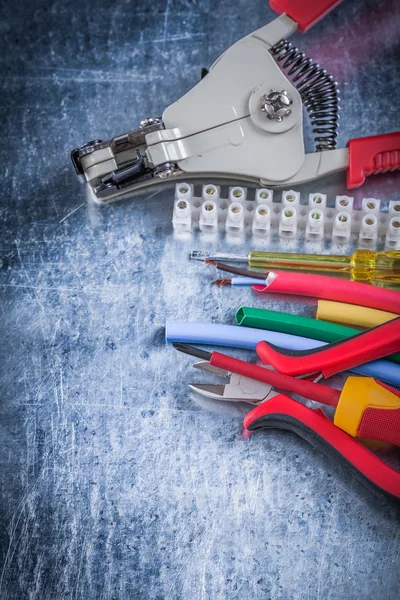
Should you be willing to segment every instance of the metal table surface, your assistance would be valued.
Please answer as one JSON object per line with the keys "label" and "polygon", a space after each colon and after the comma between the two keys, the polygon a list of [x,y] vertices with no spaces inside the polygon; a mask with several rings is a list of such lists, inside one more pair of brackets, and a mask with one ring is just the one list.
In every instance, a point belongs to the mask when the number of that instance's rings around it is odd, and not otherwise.
{"label": "metal table surface", "polygon": [[[239,304],[264,305],[249,290],[217,289],[211,285],[213,271],[187,260],[191,248],[231,248],[224,238],[208,243],[197,234],[184,241],[172,235],[173,186],[147,192],[104,208],[87,201],[85,187],[75,176],[69,160],[69,151],[87,140],[112,136],[134,128],[142,117],[157,115],[198,80],[201,67],[209,65],[228,45],[274,17],[264,1],[154,0],[84,3],[15,0],[1,3],[3,51],[0,57],[2,142],[0,320],[1,327],[0,476],[0,597],[8,600],[105,599],[218,599],[222,598],[303,599],[394,599],[400,597],[399,527],[396,510],[376,499],[335,464],[295,436],[282,432],[259,433],[244,441],[241,426],[244,407],[208,407],[189,394],[187,382],[205,378],[190,372],[191,360],[165,345],[163,329],[166,318],[232,323]],[[373,0],[354,0],[343,4],[305,36],[295,35],[293,41],[330,70],[340,83],[342,106],[339,146],[350,138],[399,130],[400,119],[398,95],[400,9],[396,0],[378,3]],[[399,196],[399,178],[394,176],[371,178],[355,197],[373,196],[388,200]],[[332,197],[345,190],[342,176],[304,186],[302,192],[325,191]],[[274,299],[267,306],[312,316],[315,304]],[[249,238],[234,247],[241,252],[252,248]]]}

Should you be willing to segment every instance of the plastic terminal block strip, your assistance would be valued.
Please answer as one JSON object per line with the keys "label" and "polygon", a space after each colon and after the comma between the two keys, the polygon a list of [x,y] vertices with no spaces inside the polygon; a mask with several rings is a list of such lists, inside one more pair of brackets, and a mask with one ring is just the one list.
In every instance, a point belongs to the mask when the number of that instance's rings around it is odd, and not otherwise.
{"label": "plastic terminal block strip", "polygon": [[[181,231],[225,232],[230,235],[248,234],[256,238],[267,238],[275,233],[282,239],[304,239],[310,242],[317,242],[330,238],[334,244],[347,244],[357,239],[359,247],[374,248],[379,242],[387,249],[395,250],[400,249],[400,200],[389,201],[388,212],[384,212],[381,200],[374,198],[364,198],[360,209],[354,208],[354,198],[344,195],[336,196],[333,207],[326,194],[317,192],[310,193],[303,204],[299,191],[287,190],[279,193],[267,188],[259,188],[254,192],[238,186],[229,188],[227,197],[223,196],[220,186],[212,184],[203,185],[201,196],[196,196],[194,185],[184,182],[176,184],[174,210],[172,222],[174,230]],[[178,204],[183,200],[185,204]]]}

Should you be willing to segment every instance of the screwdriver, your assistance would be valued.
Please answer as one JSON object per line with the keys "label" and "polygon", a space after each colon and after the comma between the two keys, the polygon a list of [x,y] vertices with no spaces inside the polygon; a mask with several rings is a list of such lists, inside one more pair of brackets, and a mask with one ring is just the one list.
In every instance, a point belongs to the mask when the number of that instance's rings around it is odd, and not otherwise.
{"label": "screwdriver", "polygon": [[220,260],[239,263],[248,263],[251,268],[272,268],[311,272],[319,272],[334,275],[344,276],[354,281],[369,283],[377,282],[381,285],[400,284],[400,251],[384,251],[376,252],[368,250],[357,250],[351,255],[298,254],[275,252],[252,251],[247,255],[240,255],[225,253],[212,253],[200,251],[192,251],[191,258],[195,260]]}

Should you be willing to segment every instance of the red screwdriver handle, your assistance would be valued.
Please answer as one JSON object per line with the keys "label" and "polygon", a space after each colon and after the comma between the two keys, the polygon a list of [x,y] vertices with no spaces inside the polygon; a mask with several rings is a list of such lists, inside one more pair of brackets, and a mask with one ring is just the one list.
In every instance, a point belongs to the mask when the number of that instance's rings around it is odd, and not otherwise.
{"label": "red screwdriver handle", "polygon": [[303,33],[308,30],[338,5],[343,1],[341,0],[270,0],[270,7],[279,14],[285,13],[298,24],[298,30]]}
{"label": "red screwdriver handle", "polygon": [[340,462],[342,466],[372,491],[381,496],[382,494],[398,502],[400,498],[400,473],[392,468],[352,437],[334,425],[329,419],[318,412],[314,411],[284,395],[281,394],[260,405],[247,414],[244,420],[244,427],[249,430],[255,430],[263,428],[277,428],[292,431],[329,456]]}
{"label": "red screwdriver handle", "polygon": [[400,132],[395,133],[365,137],[366,138],[353,139],[348,142],[349,156],[349,164],[347,174],[347,188],[351,189],[359,187],[363,184],[367,176],[394,171],[400,169]]}
{"label": "red screwdriver handle", "polygon": [[335,342],[314,350],[300,351],[285,350],[263,341],[258,343],[256,349],[258,355],[265,364],[271,365],[280,372],[292,376],[321,371],[325,377],[350,369],[373,360],[381,358],[400,350],[400,317],[393,320],[341,341]]}

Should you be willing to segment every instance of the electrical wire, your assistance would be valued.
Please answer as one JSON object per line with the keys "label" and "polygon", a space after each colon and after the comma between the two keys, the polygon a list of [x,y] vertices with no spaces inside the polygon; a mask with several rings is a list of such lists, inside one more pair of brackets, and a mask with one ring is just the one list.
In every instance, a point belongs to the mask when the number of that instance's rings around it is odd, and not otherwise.
{"label": "electrical wire", "polygon": [[205,264],[208,264],[214,266],[219,270],[230,273],[239,275],[258,279],[265,280],[269,273],[270,272],[263,272],[251,271],[247,269],[243,269],[239,267],[232,266],[227,264],[216,261],[210,260],[204,260]]}

